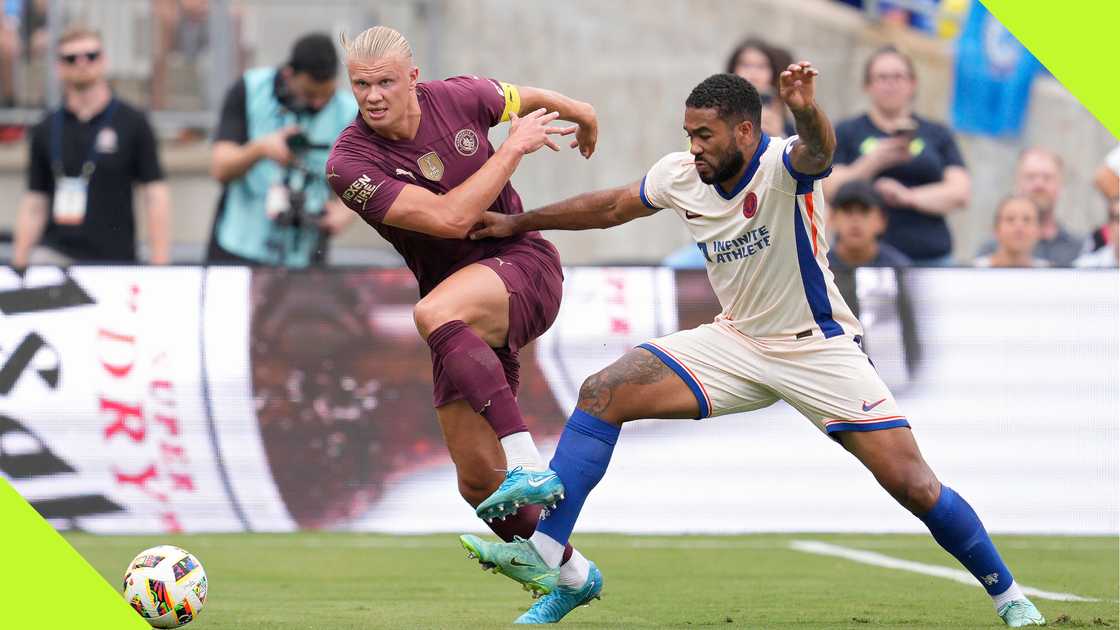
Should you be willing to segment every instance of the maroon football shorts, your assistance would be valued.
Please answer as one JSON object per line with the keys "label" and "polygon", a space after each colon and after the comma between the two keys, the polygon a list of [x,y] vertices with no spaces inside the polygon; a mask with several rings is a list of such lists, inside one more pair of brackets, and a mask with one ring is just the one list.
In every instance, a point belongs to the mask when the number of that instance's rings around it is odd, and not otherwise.
{"label": "maroon football shorts", "polygon": [[[558,252],[550,242],[540,237],[531,237],[522,240],[501,251],[495,256],[477,262],[494,270],[502,280],[509,295],[509,327],[506,347],[494,349],[504,368],[506,378],[515,397],[519,386],[518,350],[548,330],[557,316],[562,297],[563,274]],[[433,362],[434,404],[437,408],[464,397],[444,374],[441,366]]]}

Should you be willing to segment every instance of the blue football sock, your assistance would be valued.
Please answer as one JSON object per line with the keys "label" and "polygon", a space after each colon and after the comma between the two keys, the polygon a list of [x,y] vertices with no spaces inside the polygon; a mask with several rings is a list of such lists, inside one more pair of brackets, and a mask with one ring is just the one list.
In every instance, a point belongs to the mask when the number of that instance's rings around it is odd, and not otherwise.
{"label": "blue football sock", "polygon": [[977,579],[990,595],[994,596],[1004,592],[1013,584],[1012,574],[1001,558],[983,525],[970,505],[947,485],[942,484],[939,498],[935,505],[922,519],[938,543],[951,554]]}
{"label": "blue football sock", "polygon": [[565,497],[537,527],[537,531],[547,535],[562,545],[567,543],[586,499],[590,492],[605,475],[621,428],[577,409],[570,417],[561,436],[550,466],[564,484]]}

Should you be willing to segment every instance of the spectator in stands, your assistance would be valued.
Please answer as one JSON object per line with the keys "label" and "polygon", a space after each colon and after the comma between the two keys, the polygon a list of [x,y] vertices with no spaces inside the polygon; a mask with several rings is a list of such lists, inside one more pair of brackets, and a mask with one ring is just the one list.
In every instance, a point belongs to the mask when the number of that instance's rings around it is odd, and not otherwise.
{"label": "spectator in stands", "polygon": [[1117,267],[1117,258],[1120,254],[1120,237],[1118,237],[1118,227],[1120,227],[1120,198],[1114,197],[1108,200],[1108,218],[1104,225],[1094,230],[1087,240],[1085,252],[1074,261],[1074,267]]}
{"label": "spectator in stands", "polygon": [[789,136],[796,133],[782,102],[777,96],[779,74],[794,61],[792,55],[784,49],[776,47],[756,38],[748,38],[738,45],[727,60],[726,72],[740,76],[752,84],[759,93],[762,103],[762,130],[770,136],[779,137]]}
{"label": "spectator in stands", "polygon": [[1093,230],[1086,240],[1084,249],[1086,253],[1095,252],[1109,245],[1115,244],[1115,228],[1120,212],[1120,146],[1116,146],[1107,156],[1104,164],[1099,167],[1095,173],[1095,186],[1105,199],[1108,210],[1108,219],[1105,224]]}
{"label": "spectator in stands", "polygon": [[828,254],[829,266],[833,271],[848,270],[861,266],[882,267],[905,267],[911,264],[910,259],[889,244],[878,242],[886,227],[886,219],[881,200],[871,184],[865,180],[854,180],[846,183],[837,191],[832,205],[829,220],[831,230],[835,237],[834,243]]}
{"label": "spectator in stands", "polygon": [[884,241],[907,255],[915,265],[940,266],[953,264],[951,235],[944,216],[967,206],[969,201],[971,182],[955,140],[947,127],[913,114],[912,108],[917,82],[912,60],[896,48],[888,46],[874,52],[864,67],[864,88],[869,97],[871,107],[867,113],[841,122],[836,126],[837,145],[833,173],[825,183],[829,199],[845,183],[854,179],[870,180],[884,201],[889,219]]}
{"label": "spectator in stands", "polygon": [[1106,156],[1105,163],[1100,165],[1095,173],[1094,183],[1099,192],[1107,199],[1115,199],[1120,197],[1120,146],[1117,146]]}
{"label": "spectator in stands", "polygon": [[322,34],[306,35],[294,44],[289,61],[282,68],[260,68],[247,71],[228,91],[222,109],[212,151],[211,174],[223,184],[207,256],[210,262],[298,267],[325,262],[327,239],[343,230],[356,216],[337,199],[326,182],[325,167],[331,143],[357,115],[356,103],[349,93],[335,89],[339,60],[331,38]]}
{"label": "spectator in stands", "polygon": [[99,33],[77,26],[68,30],[59,38],[57,68],[63,86],[64,104],[50,113],[31,130],[28,190],[21,202],[16,222],[12,264],[19,269],[30,263],[57,264],[84,261],[131,262],[137,261],[133,207],[133,184],[140,184],[146,208],[151,262],[161,264],[170,261],[170,200],[160,164],[154,135],[145,115],[113,95],[106,78],[106,61]]}
{"label": "spectator in stands", "polygon": [[[1058,155],[1046,149],[1035,147],[1027,149],[1021,153],[1016,167],[1015,184],[1015,194],[1031,198],[1041,211],[1041,234],[1033,256],[1048,261],[1051,266],[1069,267],[1084,249],[1084,238],[1072,234],[1056,221],[1055,208],[1061,191],[1063,163]],[[984,243],[978,251],[978,256],[985,256],[996,250],[996,242],[991,240]]]}
{"label": "spectator in stands", "polygon": [[[210,47],[210,0],[152,0],[152,13],[154,17],[155,39],[150,86],[150,104],[153,109],[167,109],[170,90],[168,83],[172,59],[177,59],[187,64],[197,65]],[[241,30],[243,11],[239,5],[229,6],[230,31],[235,52],[237,73],[244,71],[245,52],[242,45]],[[202,80],[196,89],[205,89],[207,83]]]}
{"label": "spectator in stands", "polygon": [[[22,55],[21,27],[24,17],[24,0],[0,0],[3,4],[0,13],[0,108],[8,108],[17,106],[16,71]],[[23,136],[24,128],[18,125],[0,125],[0,143],[5,143],[19,141]]]}
{"label": "spectator in stands", "polygon": [[15,103],[15,67],[20,53],[19,30],[22,8],[22,0],[3,0],[2,13],[0,13],[0,107],[13,107]]}
{"label": "spectator in stands", "polygon": [[994,228],[996,248],[992,255],[977,257],[974,262],[975,267],[1050,267],[1049,261],[1034,256],[1033,252],[1039,240],[1041,231],[1041,210],[1031,197],[1022,195],[1005,198],[997,207]]}

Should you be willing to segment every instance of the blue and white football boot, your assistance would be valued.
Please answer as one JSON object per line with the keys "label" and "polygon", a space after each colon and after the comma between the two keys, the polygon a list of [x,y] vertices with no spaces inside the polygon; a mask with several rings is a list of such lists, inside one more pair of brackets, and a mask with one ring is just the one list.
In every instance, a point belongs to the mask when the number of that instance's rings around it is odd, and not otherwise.
{"label": "blue and white football boot", "polygon": [[590,562],[590,568],[587,581],[580,587],[557,586],[548,594],[538,599],[529,610],[520,616],[514,623],[519,624],[538,624],[557,623],[571,611],[580,606],[589,605],[593,599],[600,599],[603,587],[603,578],[601,573],[594,562]]}
{"label": "blue and white football boot", "polygon": [[528,471],[519,466],[507,472],[506,478],[497,490],[476,508],[476,515],[488,522],[496,518],[503,519],[516,513],[520,507],[527,505],[539,505],[547,507],[553,507],[564,498],[564,486],[555,472],[550,469],[542,471]]}

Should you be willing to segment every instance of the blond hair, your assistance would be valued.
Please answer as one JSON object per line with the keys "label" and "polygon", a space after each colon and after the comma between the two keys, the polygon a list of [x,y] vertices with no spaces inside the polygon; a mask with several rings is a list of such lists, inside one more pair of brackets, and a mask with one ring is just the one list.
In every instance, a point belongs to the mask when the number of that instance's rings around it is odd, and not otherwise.
{"label": "blond hair", "polygon": [[95,39],[100,43],[102,39],[99,31],[83,25],[72,25],[62,32],[56,45],[61,46],[73,41],[90,38]]}
{"label": "blond hair", "polygon": [[389,27],[383,26],[376,26],[365,30],[353,39],[349,39],[344,32],[340,34],[340,42],[346,54],[348,59],[377,59],[394,55],[399,55],[411,63],[412,59],[412,49],[406,38],[397,31]]}

